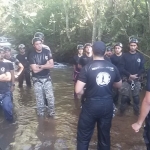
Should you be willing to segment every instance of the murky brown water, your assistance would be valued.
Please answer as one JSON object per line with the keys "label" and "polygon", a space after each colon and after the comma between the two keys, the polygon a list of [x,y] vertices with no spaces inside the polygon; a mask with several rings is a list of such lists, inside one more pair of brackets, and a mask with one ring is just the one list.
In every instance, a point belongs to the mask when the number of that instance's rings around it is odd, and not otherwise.
{"label": "murky brown water", "polygon": [[[36,115],[34,94],[32,89],[27,89],[25,85],[23,89],[18,89],[17,86],[14,95],[15,114],[16,122],[13,124],[9,124],[5,122],[2,116],[2,114],[0,111],[0,148],[3,150],[76,150],[76,131],[79,113],[80,109],[80,105],[79,101],[73,101],[73,91],[72,72],[71,68],[60,68],[58,69],[53,69],[52,74],[53,83],[54,87],[55,95],[56,118],[40,118]],[[131,128],[131,124],[135,122],[137,118],[133,114],[132,109],[130,106],[125,116],[121,117],[118,115],[113,119],[111,133],[111,150],[146,150],[145,145],[143,140],[142,135],[143,130],[136,134],[134,132]],[[91,141],[89,150],[96,150],[96,139],[97,141],[96,130]]]}

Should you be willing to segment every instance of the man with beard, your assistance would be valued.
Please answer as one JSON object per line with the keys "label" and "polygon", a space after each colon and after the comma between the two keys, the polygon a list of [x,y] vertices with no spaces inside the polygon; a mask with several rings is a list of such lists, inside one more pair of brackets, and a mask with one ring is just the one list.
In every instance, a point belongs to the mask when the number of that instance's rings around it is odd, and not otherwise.
{"label": "man with beard", "polygon": [[144,58],[142,54],[137,51],[138,47],[138,40],[136,39],[131,39],[129,42],[129,52],[125,53],[122,58],[121,65],[121,71],[122,75],[126,77],[126,79],[123,83],[121,90],[121,95],[122,95],[121,99],[120,110],[121,114],[123,114],[126,108],[126,104],[128,103],[130,95],[131,92],[132,94],[133,102],[133,106],[134,114],[137,115],[139,114],[139,106],[140,100],[139,93],[140,95],[141,84],[139,80],[141,76],[145,69],[144,68]]}

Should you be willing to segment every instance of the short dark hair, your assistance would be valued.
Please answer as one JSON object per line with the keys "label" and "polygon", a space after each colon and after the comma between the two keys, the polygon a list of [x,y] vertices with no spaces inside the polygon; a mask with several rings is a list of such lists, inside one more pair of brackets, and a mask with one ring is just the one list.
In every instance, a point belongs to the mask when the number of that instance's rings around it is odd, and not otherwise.
{"label": "short dark hair", "polygon": [[42,42],[42,39],[38,37],[35,37],[32,39],[32,43],[34,46],[35,42],[40,41]]}
{"label": "short dark hair", "polygon": [[93,45],[92,47],[93,49],[93,54],[97,56],[104,56],[106,50],[106,46],[104,42],[100,41],[96,41]]}

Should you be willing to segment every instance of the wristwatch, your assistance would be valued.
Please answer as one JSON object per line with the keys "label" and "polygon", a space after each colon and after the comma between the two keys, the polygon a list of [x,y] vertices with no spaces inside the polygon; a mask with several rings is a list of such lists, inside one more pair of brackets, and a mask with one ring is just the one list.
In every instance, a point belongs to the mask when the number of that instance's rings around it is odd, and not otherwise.
{"label": "wristwatch", "polygon": [[39,69],[41,69],[41,66],[39,66]]}

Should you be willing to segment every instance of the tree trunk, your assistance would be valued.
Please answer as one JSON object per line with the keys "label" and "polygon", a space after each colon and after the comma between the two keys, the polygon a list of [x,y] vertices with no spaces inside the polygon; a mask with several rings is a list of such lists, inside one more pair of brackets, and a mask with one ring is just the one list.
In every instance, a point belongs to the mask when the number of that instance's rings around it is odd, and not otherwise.
{"label": "tree trunk", "polygon": [[66,25],[66,28],[65,28],[67,36],[69,41],[71,41],[69,30],[69,18],[68,9],[66,5],[67,5],[65,1],[66,0],[63,0],[64,7],[65,11]]}
{"label": "tree trunk", "polygon": [[94,12],[93,25],[92,39],[92,43],[96,41],[96,35],[97,23],[97,19],[98,9],[97,2],[95,2],[94,8]]}
{"label": "tree trunk", "polygon": [[148,12],[149,24],[149,32],[150,30],[150,0],[147,0]]}

